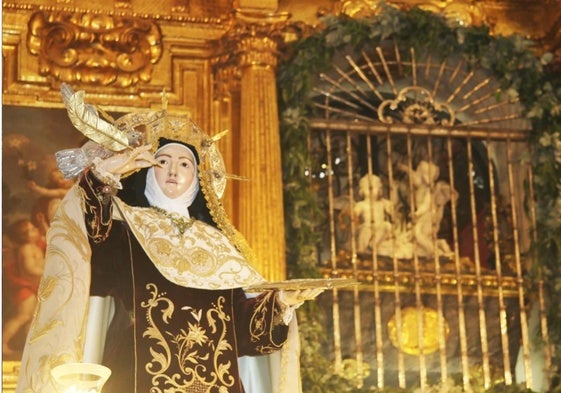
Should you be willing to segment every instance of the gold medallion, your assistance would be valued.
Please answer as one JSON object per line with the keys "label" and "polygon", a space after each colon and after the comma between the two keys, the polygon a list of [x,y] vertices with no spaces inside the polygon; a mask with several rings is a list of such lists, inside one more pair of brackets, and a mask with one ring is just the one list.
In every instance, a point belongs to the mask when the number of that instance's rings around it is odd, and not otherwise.
{"label": "gold medallion", "polygon": [[[397,348],[401,348],[403,352],[413,355],[419,355],[421,352],[421,345],[424,354],[429,354],[438,350],[440,341],[439,336],[440,329],[439,324],[438,312],[431,308],[423,308],[419,309],[412,307],[406,307],[401,310],[401,325],[399,329],[395,314],[388,323],[388,334],[391,342]],[[449,326],[444,317],[442,315],[443,331],[442,341],[446,341],[450,331]],[[422,337],[420,337],[419,331],[420,321],[422,321]]]}

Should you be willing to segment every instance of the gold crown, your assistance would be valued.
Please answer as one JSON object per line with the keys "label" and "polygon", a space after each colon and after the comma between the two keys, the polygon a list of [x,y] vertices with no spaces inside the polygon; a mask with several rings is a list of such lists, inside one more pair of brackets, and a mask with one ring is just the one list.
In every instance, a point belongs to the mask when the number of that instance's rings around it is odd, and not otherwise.
{"label": "gold crown", "polygon": [[132,147],[148,144],[153,145],[154,152],[159,146],[159,139],[164,138],[192,145],[200,155],[205,141],[211,139],[208,135],[201,131],[199,127],[187,116],[181,115],[173,115],[164,110],[159,111],[147,111],[130,113],[122,116],[113,123],[117,129],[127,134],[128,140],[128,145]]}
{"label": "gold crown", "polygon": [[223,159],[215,143],[226,133],[222,132],[213,137],[209,136],[194,123],[189,116],[177,114],[171,114],[166,110],[159,111],[145,111],[129,113],[117,119],[114,123],[116,128],[127,133],[129,146],[152,145],[153,154],[159,147],[160,137],[194,146],[199,158],[199,172],[207,175],[216,194],[220,198],[223,194],[226,184],[227,177],[233,177],[226,174]]}

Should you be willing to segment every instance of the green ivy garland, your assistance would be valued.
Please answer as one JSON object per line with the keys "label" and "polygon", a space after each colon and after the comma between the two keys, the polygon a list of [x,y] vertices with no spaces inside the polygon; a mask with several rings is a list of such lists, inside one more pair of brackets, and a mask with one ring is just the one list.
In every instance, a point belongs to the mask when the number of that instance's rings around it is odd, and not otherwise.
{"label": "green ivy garland", "polygon": [[[308,119],[312,113],[309,94],[315,76],[331,67],[331,60],[335,52],[350,45],[356,49],[392,38],[402,46],[411,46],[419,54],[429,46],[434,53],[443,57],[453,53],[461,53],[471,66],[486,69],[493,73],[500,84],[503,93],[519,97],[527,117],[533,124],[530,142],[532,154],[528,157],[533,167],[537,217],[536,240],[533,246],[536,257],[533,281],[541,277],[545,283],[545,290],[548,295],[548,316],[549,334],[558,356],[553,360],[556,371],[560,370],[561,340],[561,88],[560,78],[547,68],[552,54],[544,54],[539,59],[531,49],[532,43],[519,36],[501,37],[491,36],[486,27],[468,27],[452,24],[441,16],[415,8],[404,12],[386,5],[376,17],[358,20],[343,16],[326,16],[319,31],[292,44],[286,60],[279,67],[278,80],[286,223],[288,268],[290,277],[315,277],[319,274],[316,267],[314,222],[319,214],[305,169],[310,167],[311,160],[307,151]],[[319,345],[311,344],[323,340],[321,316],[310,301],[300,314],[302,322],[301,334],[306,343],[301,354],[304,392],[326,392],[359,391],[348,381],[332,372],[331,366],[319,356]],[[494,391],[521,391],[521,387],[502,387],[493,387]],[[560,378],[554,378],[551,391],[561,388]]]}

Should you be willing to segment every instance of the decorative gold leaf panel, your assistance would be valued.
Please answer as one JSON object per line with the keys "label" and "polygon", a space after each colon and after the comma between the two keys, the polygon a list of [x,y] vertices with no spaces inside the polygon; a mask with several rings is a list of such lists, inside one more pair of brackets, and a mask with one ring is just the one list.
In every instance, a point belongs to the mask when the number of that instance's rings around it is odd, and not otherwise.
{"label": "decorative gold leaf panel", "polygon": [[4,2],[9,6],[30,7],[40,5],[42,9],[55,8],[66,8],[66,10],[86,10],[96,12],[112,12],[116,14],[120,14],[127,13],[142,17],[149,17],[156,20],[160,17],[172,17],[178,19],[193,19],[217,20],[222,19],[227,17],[232,8],[232,0],[169,0],[165,1],[143,0],[98,0],[94,1],[88,0],[39,0],[13,1]]}
{"label": "decorative gold leaf panel", "polygon": [[30,17],[27,44],[30,52],[39,57],[39,75],[50,76],[59,81],[70,83],[79,82],[98,85],[113,85],[119,87],[128,87],[141,81],[148,82],[151,78],[154,63],[158,61],[162,52],[161,31],[154,22],[138,18],[114,16],[91,13],[48,12],[38,11]]}
{"label": "decorative gold leaf panel", "polygon": [[183,111],[185,106],[191,110],[195,122],[204,129],[209,129],[211,116],[210,113],[210,104],[212,97],[209,79],[202,76],[209,74],[209,62],[201,60],[196,61],[192,60],[178,58],[172,60],[172,87],[174,94],[170,95],[168,107],[170,111],[177,110]]}
{"label": "decorative gold leaf panel", "polygon": [[[216,42],[228,27],[209,20],[183,19],[173,19],[157,15],[153,18],[100,11],[86,13],[83,9],[74,11],[57,3],[59,7],[43,7],[21,4],[5,4],[3,15],[3,103],[7,105],[62,107],[58,89],[63,80],[75,88],[87,90],[90,102],[104,105],[114,111],[128,111],[131,107],[140,108],[159,107],[161,92],[165,89],[169,95],[171,108],[186,108],[194,113],[201,108],[206,108],[199,117],[207,119],[210,103],[205,97],[211,97],[211,71],[208,65],[215,55]],[[189,80],[184,80],[185,72],[189,74]],[[190,102],[184,102],[188,95]]]}

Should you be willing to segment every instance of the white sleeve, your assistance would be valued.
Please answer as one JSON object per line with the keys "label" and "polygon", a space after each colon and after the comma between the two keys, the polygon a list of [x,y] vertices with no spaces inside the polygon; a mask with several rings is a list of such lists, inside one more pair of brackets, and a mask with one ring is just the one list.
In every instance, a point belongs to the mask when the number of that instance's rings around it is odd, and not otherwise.
{"label": "white sleeve", "polygon": [[114,301],[112,297],[90,296],[84,344],[83,358],[82,362],[101,364],[102,362],[107,332],[110,323],[113,317],[115,310]]}

